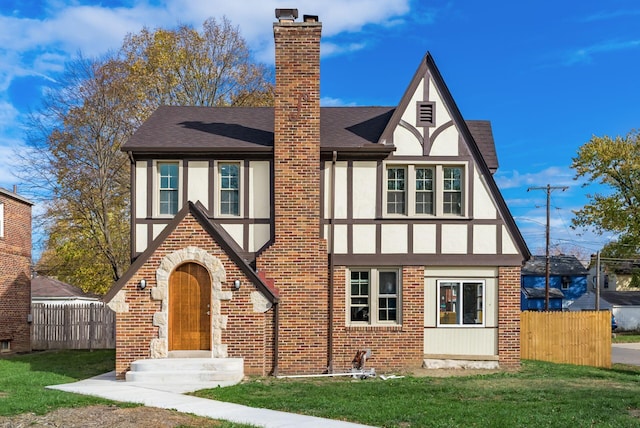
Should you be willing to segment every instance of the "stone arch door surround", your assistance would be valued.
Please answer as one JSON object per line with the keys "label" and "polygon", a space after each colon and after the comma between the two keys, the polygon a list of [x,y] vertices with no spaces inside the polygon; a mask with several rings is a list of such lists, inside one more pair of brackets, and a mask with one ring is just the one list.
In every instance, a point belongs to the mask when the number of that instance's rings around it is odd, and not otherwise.
{"label": "stone arch door surround", "polygon": [[169,280],[172,273],[178,266],[190,262],[199,264],[206,268],[211,278],[211,354],[212,358],[227,358],[227,345],[222,344],[222,330],[226,329],[227,317],[221,314],[221,302],[232,298],[232,291],[222,291],[222,284],[226,279],[226,273],[220,260],[199,248],[190,246],[169,254],[163,258],[156,272],[156,287],[151,288],[151,295],[152,299],[161,301],[161,310],[153,315],[153,325],[158,327],[158,338],[152,340],[150,346],[151,358],[168,358],[168,328]]}

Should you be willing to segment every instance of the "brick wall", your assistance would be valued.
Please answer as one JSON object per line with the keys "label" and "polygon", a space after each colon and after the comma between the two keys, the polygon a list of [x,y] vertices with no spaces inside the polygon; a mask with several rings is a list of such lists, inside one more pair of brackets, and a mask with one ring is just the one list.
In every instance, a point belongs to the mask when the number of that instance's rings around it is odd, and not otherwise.
{"label": "brick wall", "polygon": [[0,203],[4,205],[4,236],[0,238],[0,340],[9,340],[11,352],[27,352],[31,350],[30,324],[27,319],[30,312],[31,290],[30,274],[31,256],[31,208],[30,204],[0,193]]}
{"label": "brick wall", "polygon": [[402,282],[401,303],[402,325],[390,327],[371,326],[361,327],[346,327],[347,313],[346,306],[347,268],[343,266],[334,268],[334,311],[333,315],[334,331],[333,366],[335,373],[351,369],[351,362],[357,350],[371,349],[371,357],[367,362],[366,366],[375,368],[380,372],[399,371],[420,367],[423,359],[424,321],[424,266],[405,266],[402,270]]}
{"label": "brick wall", "polygon": [[[256,289],[244,274],[201,226],[193,216],[189,215],[184,220],[128,282],[123,289],[126,293],[126,302],[129,306],[129,312],[117,314],[116,361],[116,374],[121,378],[134,360],[151,358],[150,346],[152,339],[159,338],[159,327],[153,325],[153,315],[160,310],[161,301],[152,299],[151,289],[156,286],[156,271],[165,256],[190,246],[198,247],[221,261],[226,273],[226,280],[222,285],[222,291],[232,291],[232,298],[221,302],[220,314],[227,317],[227,326],[221,332],[223,344],[227,345],[228,357],[237,358],[244,358],[245,373],[251,375],[268,375],[273,368],[272,361],[272,350],[273,308],[264,313],[254,311],[251,295]],[[147,282],[147,289],[138,291],[137,285],[143,277]],[[240,279],[242,284],[240,290],[235,290],[232,285],[236,279]]]}
{"label": "brick wall", "polygon": [[327,345],[328,329],[328,291],[326,242],[320,238],[320,143],[319,58],[321,24],[314,22],[306,23],[274,23],[276,70],[274,151],[274,242],[257,260],[258,269],[263,270],[280,291],[279,374],[320,373],[327,369],[328,361]]}
{"label": "brick wall", "polygon": [[498,343],[499,363],[502,368],[516,368],[520,367],[520,279],[521,267],[500,267],[498,275],[498,305],[499,309],[498,328]]}

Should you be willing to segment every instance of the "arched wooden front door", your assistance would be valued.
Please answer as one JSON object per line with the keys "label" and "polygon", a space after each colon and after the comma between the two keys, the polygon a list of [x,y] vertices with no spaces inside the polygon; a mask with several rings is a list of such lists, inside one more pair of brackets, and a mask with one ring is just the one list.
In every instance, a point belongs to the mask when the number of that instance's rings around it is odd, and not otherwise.
{"label": "arched wooden front door", "polygon": [[176,268],[169,278],[169,323],[168,327],[169,341],[168,345],[169,351],[176,350],[210,350],[211,340],[211,325],[210,314],[211,292],[211,279],[209,274],[203,266],[195,263],[186,263]]}

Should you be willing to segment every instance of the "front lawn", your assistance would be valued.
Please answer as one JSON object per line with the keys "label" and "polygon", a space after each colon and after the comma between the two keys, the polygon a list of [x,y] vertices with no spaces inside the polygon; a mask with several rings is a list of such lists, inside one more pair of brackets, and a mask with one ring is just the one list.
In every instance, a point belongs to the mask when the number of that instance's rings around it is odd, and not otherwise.
{"label": "front lawn", "polygon": [[63,407],[76,407],[109,402],[108,400],[87,396],[78,395],[44,388],[49,385],[68,383],[87,378],[111,371],[115,365],[115,352],[111,350],[95,350],[91,351],[48,351],[0,358],[0,415],[12,415],[30,412],[38,414],[45,414],[52,410]]}
{"label": "front lawn", "polygon": [[640,332],[634,331],[632,332],[624,332],[616,333],[612,339],[613,344],[614,343],[635,343],[640,342]]}
{"label": "front lawn", "polygon": [[618,365],[609,370],[578,366],[554,364],[534,361],[524,361],[521,371],[468,376],[442,377],[409,377],[384,381],[379,378],[360,381],[349,378],[278,379],[255,379],[233,387],[199,391],[197,395],[202,397],[335,419],[341,419],[381,427],[613,427],[640,427],[640,367]]}

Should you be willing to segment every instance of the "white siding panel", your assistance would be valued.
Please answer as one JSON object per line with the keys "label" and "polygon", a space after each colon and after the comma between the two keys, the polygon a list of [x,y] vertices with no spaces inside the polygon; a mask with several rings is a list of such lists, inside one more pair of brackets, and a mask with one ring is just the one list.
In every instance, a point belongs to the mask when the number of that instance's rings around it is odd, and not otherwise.
{"label": "white siding panel", "polygon": [[166,224],[153,224],[152,231],[153,240],[154,239],[156,239],[159,234],[163,231],[166,226]]}
{"label": "white siding panel", "polygon": [[458,156],[458,137],[459,135],[457,130],[454,126],[450,126],[438,135],[432,145],[429,155],[432,156]]}
{"label": "white siding panel", "polygon": [[497,356],[497,328],[426,328],[424,338],[424,354],[448,355],[463,356]]}
{"label": "white siding panel", "polygon": [[135,252],[142,252],[146,249],[148,245],[147,238],[148,225],[144,224],[136,224],[135,229],[136,234],[135,245]]}
{"label": "white siding panel", "polygon": [[[421,156],[423,153],[423,146],[414,134],[405,128],[398,125],[394,131],[393,137],[396,148],[395,155],[410,156]],[[416,120],[415,116],[410,124],[415,125]]]}
{"label": "white siding panel", "polygon": [[443,254],[467,254],[467,233],[467,225],[461,225],[443,224],[442,229],[441,246]]}
{"label": "white siding panel", "polygon": [[473,209],[473,217],[477,219],[493,219],[497,218],[497,211],[493,199],[487,189],[483,180],[478,173],[476,168],[473,175],[474,180]]}
{"label": "white siding panel", "polygon": [[473,225],[473,254],[496,254],[497,250],[497,229],[496,225]]}
{"label": "white siding panel", "polygon": [[375,218],[376,210],[377,166],[377,162],[353,162],[353,187],[352,191],[353,205],[353,218],[358,219],[371,219]]}
{"label": "white siding panel", "polygon": [[389,225],[382,225],[381,248],[382,253],[391,254],[406,254],[408,251],[408,226],[405,224],[391,224]]}
{"label": "white siding panel", "polygon": [[270,191],[271,187],[270,180],[270,165],[268,161],[252,161],[250,164],[249,178],[250,182],[249,189],[250,193],[249,218],[270,218],[270,210],[271,196]]}
{"label": "white siding panel", "polygon": [[429,80],[429,101],[435,102],[436,123],[436,127],[431,129],[432,131],[436,129],[442,125],[452,120],[450,115],[439,93],[432,80]]}
{"label": "white siding panel", "polygon": [[136,199],[135,218],[148,218],[147,193],[147,186],[148,182],[147,177],[147,161],[137,161],[135,169],[136,181],[135,192],[136,190]]}
{"label": "white siding panel", "polygon": [[517,248],[506,226],[502,226],[502,254],[518,254]]}
{"label": "white siding panel", "polygon": [[270,226],[267,224],[254,224],[249,226],[249,246],[248,251],[253,252],[258,250],[267,243],[270,238]]}
{"label": "white siding panel", "polygon": [[[347,196],[348,192],[347,185],[347,162],[336,162],[336,167],[335,174],[336,172],[335,187],[335,218],[342,219],[347,219]],[[326,189],[330,189],[330,187],[326,187]]]}
{"label": "white siding panel", "polygon": [[417,224],[413,226],[413,252],[417,254],[436,254],[436,224]]}
{"label": "white siding panel", "polygon": [[209,192],[209,161],[193,161],[188,164],[187,172],[188,170],[188,189],[187,200],[194,202],[200,201],[208,210]]}
{"label": "white siding panel", "polygon": [[244,226],[241,224],[220,224],[225,230],[236,242],[240,247],[243,247],[243,236]]}
{"label": "white siding panel", "polygon": [[[348,251],[348,229],[347,225],[334,225],[335,244],[334,253],[341,254],[346,254]],[[331,239],[330,226],[325,224],[323,231],[324,235],[323,237],[327,240],[327,251],[331,253]]]}
{"label": "white siding panel", "polygon": [[353,235],[352,239],[353,251],[354,254],[374,254],[376,250],[376,225],[353,225]]}

